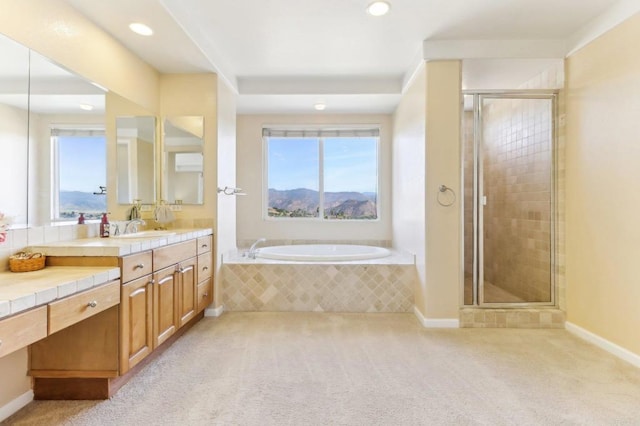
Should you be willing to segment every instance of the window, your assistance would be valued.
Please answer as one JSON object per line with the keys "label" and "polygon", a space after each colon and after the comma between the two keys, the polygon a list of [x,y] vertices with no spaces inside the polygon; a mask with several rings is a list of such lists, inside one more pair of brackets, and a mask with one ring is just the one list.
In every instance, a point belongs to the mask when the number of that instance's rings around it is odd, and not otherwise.
{"label": "window", "polygon": [[82,211],[86,219],[99,219],[102,213],[106,212],[106,139],[104,135],[104,130],[94,130],[66,128],[62,129],[52,129],[51,133],[52,149],[52,214],[53,220],[75,220]]}
{"label": "window", "polygon": [[378,157],[379,129],[289,130],[263,129],[263,135],[266,146],[267,194],[267,217],[278,218],[312,218],[330,220],[378,220]]}

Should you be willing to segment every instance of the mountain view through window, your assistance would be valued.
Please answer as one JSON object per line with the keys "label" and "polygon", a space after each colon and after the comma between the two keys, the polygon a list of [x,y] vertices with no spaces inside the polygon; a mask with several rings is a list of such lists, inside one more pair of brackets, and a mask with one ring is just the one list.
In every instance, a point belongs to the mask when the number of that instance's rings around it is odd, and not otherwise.
{"label": "mountain view through window", "polygon": [[272,136],[266,138],[267,148],[268,216],[276,218],[314,218],[332,220],[374,220],[378,218],[378,136],[341,136],[323,135],[312,137],[304,136]]}

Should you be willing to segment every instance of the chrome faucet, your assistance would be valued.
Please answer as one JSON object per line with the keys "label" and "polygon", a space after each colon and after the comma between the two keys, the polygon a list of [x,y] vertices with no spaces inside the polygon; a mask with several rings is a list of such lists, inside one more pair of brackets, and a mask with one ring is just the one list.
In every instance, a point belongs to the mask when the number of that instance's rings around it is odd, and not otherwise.
{"label": "chrome faucet", "polygon": [[132,233],[134,233],[138,231],[137,226],[140,225],[146,225],[145,221],[141,219],[133,219],[131,220],[126,222],[125,228],[124,229],[123,234]]}
{"label": "chrome faucet", "polygon": [[256,258],[257,249],[256,248],[259,243],[265,242],[268,241],[264,238],[260,238],[253,243],[250,248],[245,255],[249,258],[254,259]]}

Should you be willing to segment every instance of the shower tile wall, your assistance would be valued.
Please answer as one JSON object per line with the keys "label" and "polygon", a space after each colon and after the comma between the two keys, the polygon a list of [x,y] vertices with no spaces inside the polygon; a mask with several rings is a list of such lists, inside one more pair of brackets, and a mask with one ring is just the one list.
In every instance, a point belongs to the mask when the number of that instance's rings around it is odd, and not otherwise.
{"label": "shower tile wall", "polygon": [[484,210],[484,276],[485,288],[507,292],[509,301],[502,297],[493,300],[485,292],[485,302],[551,302],[551,196],[552,192],[551,165],[551,120],[548,100],[499,99],[490,100],[485,104],[483,125],[484,143],[483,160],[484,194],[488,200]]}
{"label": "shower tile wall", "polygon": [[220,297],[226,311],[304,311],[327,312],[412,312],[414,304],[415,265],[334,265],[250,264],[223,264],[221,270]]}

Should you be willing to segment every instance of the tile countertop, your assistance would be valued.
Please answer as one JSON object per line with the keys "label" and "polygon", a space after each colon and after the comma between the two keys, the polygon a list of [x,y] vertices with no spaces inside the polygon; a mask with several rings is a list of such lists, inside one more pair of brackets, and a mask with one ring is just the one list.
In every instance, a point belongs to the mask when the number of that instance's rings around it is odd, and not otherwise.
{"label": "tile countertop", "polygon": [[7,271],[0,273],[0,319],[50,302],[100,285],[120,277],[120,268],[108,267],[79,267],[71,266],[59,267],[55,266],[42,269],[37,271],[16,273]]}
{"label": "tile countertop", "polygon": [[48,256],[123,256],[160,247],[171,244],[209,235],[213,233],[211,228],[203,228],[199,229],[175,229],[164,231],[144,231],[134,234],[128,234],[123,236],[104,238],[90,238],[36,245],[29,247],[29,251],[42,253]]}

